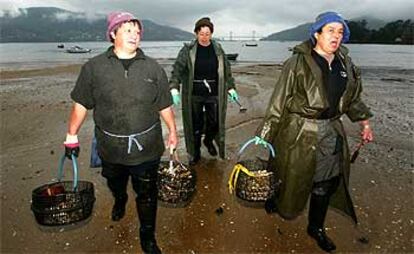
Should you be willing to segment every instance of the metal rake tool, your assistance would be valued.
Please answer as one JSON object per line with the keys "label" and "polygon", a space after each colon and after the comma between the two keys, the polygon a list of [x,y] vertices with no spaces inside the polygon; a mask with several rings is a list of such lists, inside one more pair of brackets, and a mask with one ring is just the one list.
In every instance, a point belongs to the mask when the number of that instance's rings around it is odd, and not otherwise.
{"label": "metal rake tool", "polygon": [[351,163],[354,163],[359,155],[360,149],[364,146],[364,142],[362,140],[357,146],[356,150],[353,153],[350,160]]}
{"label": "metal rake tool", "polygon": [[[247,110],[247,108],[243,107],[241,103],[240,102],[236,96],[235,98],[233,98],[236,103],[239,107],[239,112],[241,113],[245,113]],[[231,96],[231,95],[229,92],[228,94]]]}
{"label": "metal rake tool", "polygon": [[239,112],[241,113],[245,113],[247,110],[247,108],[243,107],[241,103],[240,103],[238,99],[235,99],[235,101],[239,107]]}

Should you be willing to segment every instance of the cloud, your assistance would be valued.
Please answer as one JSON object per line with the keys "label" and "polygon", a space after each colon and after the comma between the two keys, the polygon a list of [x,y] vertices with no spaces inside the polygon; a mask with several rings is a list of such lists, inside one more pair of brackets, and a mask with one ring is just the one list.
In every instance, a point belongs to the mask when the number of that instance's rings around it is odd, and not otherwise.
{"label": "cloud", "polygon": [[11,2],[2,0],[1,2],[0,0],[0,16],[8,15],[14,17],[24,14],[27,14],[23,11],[25,10],[21,10]]}
{"label": "cloud", "polygon": [[56,13],[54,17],[55,19],[56,17],[57,21],[61,22],[65,21],[69,19],[85,19],[89,21],[89,22],[104,18],[104,16],[96,13],[74,13],[66,12],[62,12],[60,13]]}
{"label": "cloud", "polygon": [[[125,0],[72,0],[68,1],[54,0],[0,0],[0,14],[7,10],[14,15],[22,14],[17,9],[38,6],[52,6],[76,12],[81,12],[90,19],[94,19],[115,10],[130,11],[142,19],[148,19],[160,24],[176,27],[187,31],[192,32],[195,21],[204,16],[210,16],[215,26],[215,36],[228,36],[231,30],[234,34],[245,35],[252,35],[254,30],[257,36],[265,36],[275,32],[290,28],[306,22],[311,22],[321,12],[332,10],[340,12],[345,18],[349,19],[368,16],[389,21],[397,19],[413,19],[414,0],[395,0],[391,3],[387,0],[354,0],[340,1],[322,0],[318,1],[310,0],[228,0],[194,0],[190,1],[184,0],[139,0],[135,1]],[[59,19],[68,18],[63,15]]]}

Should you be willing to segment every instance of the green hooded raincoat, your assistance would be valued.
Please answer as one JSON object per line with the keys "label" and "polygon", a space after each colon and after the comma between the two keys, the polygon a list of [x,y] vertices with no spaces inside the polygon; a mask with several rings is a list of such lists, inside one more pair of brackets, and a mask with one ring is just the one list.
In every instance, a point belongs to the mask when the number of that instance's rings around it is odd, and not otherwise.
{"label": "green hooded raincoat", "polygon": [[[316,165],[317,124],[314,120],[329,106],[325,92],[321,70],[311,55],[312,45],[309,40],[294,47],[293,54],[284,64],[282,72],[276,85],[263,121],[256,134],[274,145],[277,151],[276,158],[271,161],[272,168],[276,171],[276,175],[281,184],[277,195],[277,205],[279,214],[288,219],[295,218],[305,207],[312,188],[313,181]],[[360,72],[352,62],[345,47],[341,46],[336,53],[346,70],[348,78],[345,91],[339,102],[339,114],[332,120],[335,129],[344,138],[343,147],[343,162],[340,170],[341,178],[339,186],[337,190],[330,199],[330,205],[342,211],[353,219],[356,224],[357,220],[348,189],[350,172],[349,149],[341,117],[345,113],[353,122],[369,119],[372,115],[368,107],[360,99],[362,90]]]}
{"label": "green hooded raincoat", "polygon": [[[197,41],[195,40],[189,43],[185,43],[183,47],[180,51],[176,60],[173,66],[170,82],[170,89],[176,88],[176,89],[180,90],[180,84],[182,84],[182,116],[186,147],[187,151],[190,155],[194,155],[194,139],[192,119],[192,111],[191,107],[192,103],[192,96],[194,73],[194,69],[197,47]],[[232,77],[230,64],[227,59],[221,45],[213,40],[211,40],[218,60],[218,82],[219,92],[218,90],[219,131],[217,137],[215,137],[216,144],[218,144],[220,157],[225,158],[225,124],[227,104],[227,91],[230,89],[235,88],[234,78]]]}

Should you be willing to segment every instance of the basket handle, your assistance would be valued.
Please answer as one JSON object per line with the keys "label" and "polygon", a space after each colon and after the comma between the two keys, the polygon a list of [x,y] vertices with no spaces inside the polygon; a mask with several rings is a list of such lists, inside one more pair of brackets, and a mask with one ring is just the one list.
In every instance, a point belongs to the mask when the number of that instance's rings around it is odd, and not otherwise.
{"label": "basket handle", "polygon": [[[255,139],[253,138],[249,140],[241,147],[241,148],[238,153],[238,157],[242,156],[241,155],[248,146],[255,142]],[[272,145],[269,143],[265,141],[266,143],[266,147],[269,151],[269,153],[274,159],[275,155],[275,151]]]}
{"label": "basket handle", "polygon": [[176,173],[175,172],[175,170],[174,163],[178,164],[182,166],[184,166],[180,160],[178,154],[177,149],[175,148],[170,148],[169,153],[169,166],[168,171],[172,174]]}
{"label": "basket handle", "polygon": [[174,162],[181,164],[180,160],[179,162],[178,154],[176,148],[174,148],[170,147],[169,152],[169,167],[168,169],[171,174],[175,173],[174,172]]}
{"label": "basket handle", "polygon": [[171,174],[172,173],[174,172],[173,168],[174,170],[173,162],[174,164],[174,155],[175,149],[171,147],[170,146],[169,153],[169,166],[168,170]]}
{"label": "basket handle", "polygon": [[[76,157],[74,154],[71,155],[72,159],[72,163],[74,175],[74,179],[73,188],[74,192],[77,188],[78,180],[78,165]],[[67,156],[63,155],[60,160],[58,170],[58,178],[57,178],[59,182],[62,180],[63,176],[63,168],[66,157]]]}

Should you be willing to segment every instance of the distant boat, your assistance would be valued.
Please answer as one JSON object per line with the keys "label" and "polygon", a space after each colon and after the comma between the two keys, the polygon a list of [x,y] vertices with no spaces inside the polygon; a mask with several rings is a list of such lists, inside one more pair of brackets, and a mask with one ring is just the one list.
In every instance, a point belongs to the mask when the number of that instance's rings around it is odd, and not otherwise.
{"label": "distant boat", "polygon": [[230,61],[236,61],[237,58],[239,54],[235,53],[230,53],[232,54],[226,54],[226,58]]}
{"label": "distant boat", "polygon": [[67,53],[87,53],[91,52],[91,49],[81,47],[77,45],[76,45],[74,46],[73,46],[66,50]]}
{"label": "distant boat", "polygon": [[245,43],[244,45],[247,47],[256,47],[259,45],[256,43]]}
{"label": "distant boat", "polygon": [[59,44],[58,43],[57,48],[64,48],[64,44]]}

